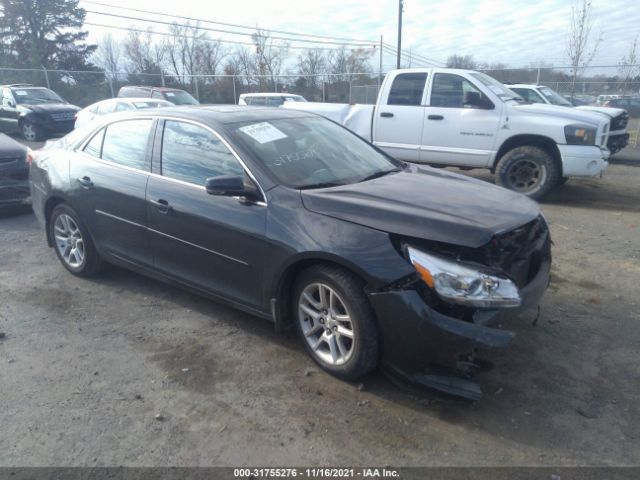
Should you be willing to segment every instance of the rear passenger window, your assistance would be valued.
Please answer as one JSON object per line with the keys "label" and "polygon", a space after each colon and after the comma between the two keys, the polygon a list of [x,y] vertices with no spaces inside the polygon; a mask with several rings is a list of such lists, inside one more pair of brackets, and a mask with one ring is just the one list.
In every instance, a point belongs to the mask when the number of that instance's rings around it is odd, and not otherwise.
{"label": "rear passenger window", "polygon": [[148,170],[146,163],[146,159],[147,143],[152,124],[152,120],[148,119],[130,120],[113,123],[107,127],[102,149],[102,159],[110,161],[117,164],[137,169]]}
{"label": "rear passenger window", "polygon": [[86,154],[93,156],[100,159],[101,153],[104,134],[104,128],[103,128],[93,136],[93,137],[85,146],[83,150]]}
{"label": "rear passenger window", "polygon": [[404,73],[396,76],[392,84],[387,103],[389,105],[394,105],[417,106],[421,105],[425,85],[427,77],[427,73]]}
{"label": "rear passenger window", "polygon": [[202,127],[187,123],[175,121],[166,121],[164,129],[161,158],[162,162],[162,175],[171,178],[198,185],[203,187],[207,178],[223,175],[231,175],[240,176],[244,175],[244,169],[235,157],[223,143],[209,131]]}
{"label": "rear passenger window", "polygon": [[[152,98],[161,99],[165,99],[163,93],[159,91],[153,91],[152,95],[151,96]],[[146,96],[148,95],[143,95]]]}

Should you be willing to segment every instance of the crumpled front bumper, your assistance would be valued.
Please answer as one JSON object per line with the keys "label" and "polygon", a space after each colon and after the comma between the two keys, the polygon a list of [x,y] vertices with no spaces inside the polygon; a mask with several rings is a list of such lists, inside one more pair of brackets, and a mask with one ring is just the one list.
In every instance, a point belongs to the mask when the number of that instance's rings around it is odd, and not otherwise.
{"label": "crumpled front bumper", "polygon": [[482,394],[480,387],[469,379],[458,367],[463,357],[479,348],[502,348],[507,346],[515,336],[513,332],[489,326],[509,317],[513,317],[529,309],[536,308],[548,285],[551,265],[550,258],[541,263],[538,273],[521,291],[522,303],[521,307],[480,312],[473,323],[442,314],[427,305],[415,289],[370,293],[369,297],[377,316],[382,342],[382,367],[388,372],[413,385],[431,388],[478,401]]}

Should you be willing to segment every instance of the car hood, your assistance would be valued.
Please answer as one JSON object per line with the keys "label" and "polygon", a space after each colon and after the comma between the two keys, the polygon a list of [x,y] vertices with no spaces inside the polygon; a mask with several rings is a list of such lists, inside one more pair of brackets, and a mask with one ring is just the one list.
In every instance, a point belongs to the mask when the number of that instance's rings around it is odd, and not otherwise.
{"label": "car hood", "polygon": [[536,203],[520,194],[471,178],[434,168],[413,165],[400,172],[387,175],[378,179],[337,187],[300,191],[304,207],[311,211],[390,233],[475,248],[486,244],[495,235],[512,230],[538,217],[541,213]]}
{"label": "car hood", "polygon": [[604,120],[600,114],[593,112],[585,111],[581,109],[573,108],[569,108],[562,106],[543,104],[519,104],[512,107],[515,110],[529,114],[533,114],[557,117],[569,120],[591,124],[597,127]]}
{"label": "car hood", "polygon": [[63,103],[46,103],[48,104],[25,105],[20,105],[24,110],[28,110],[37,113],[57,113],[76,112],[80,110],[80,108],[74,105]]}
{"label": "car hood", "polygon": [[607,107],[589,106],[581,106],[576,108],[580,110],[594,112],[598,113],[603,114],[610,118],[614,118],[625,113],[626,111],[620,108]]}

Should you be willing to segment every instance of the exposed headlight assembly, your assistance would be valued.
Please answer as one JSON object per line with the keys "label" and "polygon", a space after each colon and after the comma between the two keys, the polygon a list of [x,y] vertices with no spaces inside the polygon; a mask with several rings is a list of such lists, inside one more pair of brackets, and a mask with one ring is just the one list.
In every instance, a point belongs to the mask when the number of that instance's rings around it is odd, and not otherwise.
{"label": "exposed headlight assembly", "polygon": [[595,144],[597,129],[592,127],[580,125],[569,125],[564,128],[567,145],[582,145],[591,146]]}
{"label": "exposed headlight assembly", "polygon": [[505,307],[518,307],[522,303],[517,286],[509,279],[488,274],[454,261],[420,251],[412,247],[408,247],[407,251],[410,261],[425,283],[441,297],[452,302],[464,305],[484,308]]}

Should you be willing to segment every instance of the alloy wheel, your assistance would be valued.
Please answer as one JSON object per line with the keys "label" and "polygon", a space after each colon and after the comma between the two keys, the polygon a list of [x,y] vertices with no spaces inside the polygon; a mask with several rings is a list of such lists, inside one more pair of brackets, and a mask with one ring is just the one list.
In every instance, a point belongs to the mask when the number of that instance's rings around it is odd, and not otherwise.
{"label": "alloy wheel", "polygon": [[323,283],[314,283],[307,286],[302,292],[298,301],[298,319],[305,339],[315,356],[324,363],[334,366],[345,364],[352,356],[354,349],[354,331],[350,313],[340,295],[331,287]]}
{"label": "alloy wheel", "polygon": [[83,265],[85,257],[84,241],[78,225],[71,216],[63,213],[58,216],[55,221],[54,226],[55,243],[59,253],[64,262],[69,266],[76,269]]}
{"label": "alloy wheel", "polygon": [[33,124],[29,123],[25,123],[22,127],[23,135],[26,141],[36,141],[37,136],[35,128]]}

